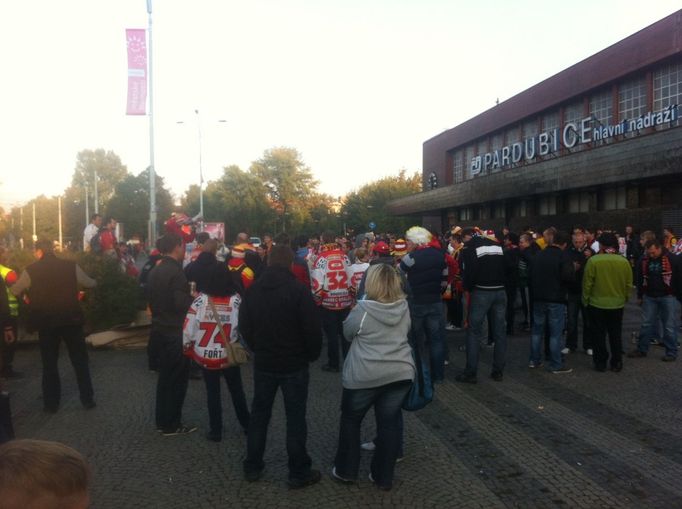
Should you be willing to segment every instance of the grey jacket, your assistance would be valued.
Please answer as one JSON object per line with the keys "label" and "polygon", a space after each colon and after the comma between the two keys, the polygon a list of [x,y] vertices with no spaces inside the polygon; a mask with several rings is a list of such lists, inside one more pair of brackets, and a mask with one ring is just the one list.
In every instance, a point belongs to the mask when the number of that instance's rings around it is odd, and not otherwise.
{"label": "grey jacket", "polygon": [[408,342],[408,332],[411,324],[408,306],[405,298],[393,303],[387,304],[369,300],[358,301],[343,324],[345,339],[352,342],[343,367],[342,384],[345,389],[363,389],[379,387],[391,383],[406,380],[413,380],[415,375],[415,367],[410,346]]}

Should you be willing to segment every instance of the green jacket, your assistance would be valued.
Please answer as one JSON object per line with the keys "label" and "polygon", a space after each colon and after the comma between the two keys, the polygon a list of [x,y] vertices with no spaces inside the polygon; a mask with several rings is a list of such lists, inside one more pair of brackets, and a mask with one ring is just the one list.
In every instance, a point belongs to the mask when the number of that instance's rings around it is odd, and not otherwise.
{"label": "green jacket", "polygon": [[583,305],[604,309],[616,309],[623,308],[631,293],[633,284],[632,269],[626,258],[618,254],[599,254],[591,256],[586,264],[583,279],[583,288],[582,299]]}

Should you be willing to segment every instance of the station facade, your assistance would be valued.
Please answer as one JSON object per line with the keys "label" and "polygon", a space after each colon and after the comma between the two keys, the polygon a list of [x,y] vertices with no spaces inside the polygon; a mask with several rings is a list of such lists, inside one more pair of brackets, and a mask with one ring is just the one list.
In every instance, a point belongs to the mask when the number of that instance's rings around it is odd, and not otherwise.
{"label": "station facade", "polygon": [[426,141],[423,146],[423,192],[391,202],[389,208],[393,214],[422,216],[425,227],[443,232],[453,225],[500,228],[505,225],[518,232],[530,227],[539,229],[552,225],[567,229],[578,225],[621,230],[629,223],[637,230],[672,226],[678,234],[682,233],[682,46],[682,14],[681,10],[669,16],[459,125]]}

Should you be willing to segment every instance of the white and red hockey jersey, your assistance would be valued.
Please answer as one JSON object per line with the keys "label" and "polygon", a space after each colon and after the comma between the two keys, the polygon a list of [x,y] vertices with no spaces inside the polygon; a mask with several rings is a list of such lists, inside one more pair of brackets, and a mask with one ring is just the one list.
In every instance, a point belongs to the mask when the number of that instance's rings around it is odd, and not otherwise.
{"label": "white and red hockey jersey", "polygon": [[353,305],[353,297],[350,290],[353,274],[353,270],[347,256],[337,247],[323,246],[311,272],[311,282],[313,295],[317,303],[326,309],[337,310],[345,309]]}
{"label": "white and red hockey jersey", "polygon": [[[201,366],[208,369],[223,369],[230,367],[228,363],[224,340],[210,305],[208,295],[201,293],[193,302],[187,313],[183,328],[183,346],[186,355],[193,359]],[[223,327],[224,335],[232,343],[238,342],[239,337],[238,330],[238,315],[241,299],[238,294],[226,297],[210,297],[218,314]]]}

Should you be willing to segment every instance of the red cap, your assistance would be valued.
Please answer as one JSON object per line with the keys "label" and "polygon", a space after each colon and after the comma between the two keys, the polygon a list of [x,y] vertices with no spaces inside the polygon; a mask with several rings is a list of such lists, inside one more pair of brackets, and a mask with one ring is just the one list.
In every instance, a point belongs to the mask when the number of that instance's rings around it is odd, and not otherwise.
{"label": "red cap", "polygon": [[383,255],[388,255],[390,254],[390,250],[389,245],[382,241],[380,241],[373,247],[373,252]]}

